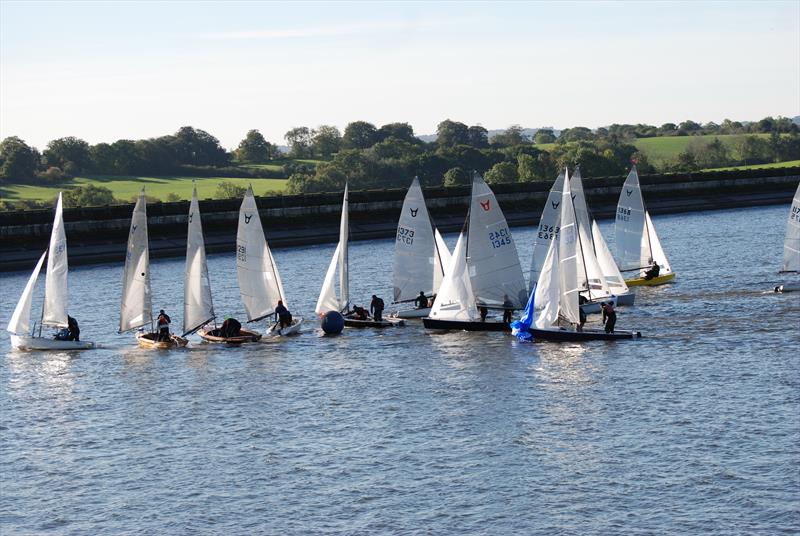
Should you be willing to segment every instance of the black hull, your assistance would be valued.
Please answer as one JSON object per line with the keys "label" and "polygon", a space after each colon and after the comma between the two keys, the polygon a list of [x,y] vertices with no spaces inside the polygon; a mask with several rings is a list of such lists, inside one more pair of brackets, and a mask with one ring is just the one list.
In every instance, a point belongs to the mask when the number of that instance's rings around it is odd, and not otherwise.
{"label": "black hull", "polygon": [[510,324],[502,322],[479,322],[440,320],[425,317],[427,318],[423,318],[424,327],[428,329],[449,330],[478,331],[507,332],[511,331]]}
{"label": "black hull", "polygon": [[641,333],[636,331],[616,331],[612,333],[608,333],[598,330],[585,330],[581,332],[557,329],[542,329],[532,328],[528,330],[533,336],[535,340],[544,340],[562,342],[580,342],[596,340],[608,340],[631,339],[641,338]]}

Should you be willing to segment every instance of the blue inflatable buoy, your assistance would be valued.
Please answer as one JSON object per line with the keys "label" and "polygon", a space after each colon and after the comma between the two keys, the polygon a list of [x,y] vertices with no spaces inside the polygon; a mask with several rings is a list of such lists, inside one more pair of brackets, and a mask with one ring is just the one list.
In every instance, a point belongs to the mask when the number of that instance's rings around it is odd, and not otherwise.
{"label": "blue inflatable buoy", "polygon": [[320,323],[321,327],[326,334],[338,334],[342,332],[344,327],[344,318],[338,311],[330,311],[321,316]]}

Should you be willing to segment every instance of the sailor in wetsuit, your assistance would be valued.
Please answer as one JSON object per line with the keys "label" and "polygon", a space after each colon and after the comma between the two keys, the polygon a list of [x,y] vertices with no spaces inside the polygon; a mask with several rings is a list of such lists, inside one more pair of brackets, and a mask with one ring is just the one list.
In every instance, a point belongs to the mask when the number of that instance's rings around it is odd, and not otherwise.
{"label": "sailor in wetsuit", "polygon": [[656,278],[660,272],[660,268],[657,262],[653,261],[651,268],[644,273],[644,280],[650,280]]}
{"label": "sailor in wetsuit", "polygon": [[419,295],[415,300],[415,308],[420,309],[428,307],[428,300],[423,291],[422,292],[421,290]]}

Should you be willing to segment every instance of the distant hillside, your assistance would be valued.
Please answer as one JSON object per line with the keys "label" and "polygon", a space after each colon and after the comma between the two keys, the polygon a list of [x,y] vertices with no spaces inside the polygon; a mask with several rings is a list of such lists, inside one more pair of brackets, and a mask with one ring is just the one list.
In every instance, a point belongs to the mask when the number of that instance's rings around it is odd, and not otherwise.
{"label": "distant hillside", "polygon": [[[552,130],[557,138],[560,134],[560,130],[555,129],[552,127],[540,127],[538,128],[524,128],[522,133],[529,138],[532,138],[539,129],[548,129]],[[428,143],[436,141],[436,134],[429,134],[427,135],[420,135],[416,137],[421,140]],[[488,131],[488,136],[490,140],[497,135],[505,133],[507,129],[492,129]]]}

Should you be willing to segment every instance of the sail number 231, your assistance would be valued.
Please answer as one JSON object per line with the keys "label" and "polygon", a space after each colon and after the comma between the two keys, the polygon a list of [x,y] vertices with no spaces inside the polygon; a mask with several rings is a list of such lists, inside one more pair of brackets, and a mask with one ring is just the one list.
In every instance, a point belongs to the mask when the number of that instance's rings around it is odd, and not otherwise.
{"label": "sail number 231", "polygon": [[512,243],[511,235],[507,227],[496,231],[489,232],[489,239],[491,244],[493,248],[499,248],[505,245],[508,245]]}

